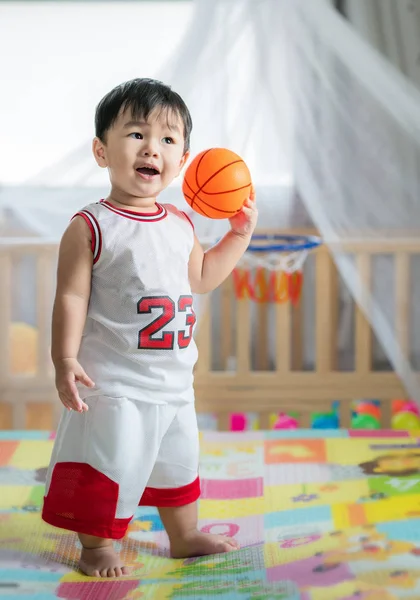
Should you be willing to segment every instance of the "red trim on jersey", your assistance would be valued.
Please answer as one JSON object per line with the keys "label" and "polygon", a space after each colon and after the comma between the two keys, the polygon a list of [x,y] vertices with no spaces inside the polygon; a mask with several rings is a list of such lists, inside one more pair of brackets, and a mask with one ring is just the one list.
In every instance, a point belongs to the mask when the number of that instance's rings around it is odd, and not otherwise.
{"label": "red trim on jersey", "polygon": [[154,212],[149,212],[143,213],[122,208],[114,205],[108,201],[102,199],[100,203],[117,210],[125,213],[137,216],[155,216],[161,213],[163,208],[163,206],[157,203],[156,202],[157,210]]}
{"label": "red trim on jersey", "polygon": [[115,519],[119,493],[119,485],[108,477],[87,464],[75,462],[61,462],[54,466],[48,494],[44,498],[42,519],[53,526],[69,530],[105,538],[118,539],[122,538],[125,534],[131,518]]}
{"label": "red trim on jersey", "polygon": [[102,234],[101,229],[99,223],[96,218],[90,211],[86,210],[85,211],[92,219],[94,221],[98,231],[98,237],[99,235],[97,253],[94,257],[94,265],[99,259],[101,254],[102,248]]}
{"label": "red trim on jersey", "polygon": [[186,212],[182,211],[181,212],[186,218],[188,220],[192,227],[193,231],[195,230],[195,227],[191,219]]}
{"label": "red trim on jersey", "polygon": [[155,212],[147,213],[142,213],[125,209],[120,208],[113,205],[105,200],[101,200],[100,203],[101,204],[116,214],[132,220],[140,221],[145,222],[155,222],[161,220],[167,216],[167,211],[165,207],[157,203],[156,204],[157,209]]}
{"label": "red trim on jersey", "polygon": [[183,506],[195,502],[199,497],[201,492],[200,487],[200,480],[198,476],[193,482],[185,486],[177,488],[155,488],[147,487],[144,492],[138,506],[140,506],[171,507]]}
{"label": "red trim on jersey", "polygon": [[[73,220],[77,215],[83,218],[87,224],[91,232],[92,239],[91,242],[91,249],[94,256],[93,263],[94,264],[98,261],[101,254],[102,246],[102,236],[100,227],[98,222],[94,215],[89,211],[84,209],[84,210],[77,213],[73,216],[71,220]],[[92,221],[94,222],[98,232],[98,236],[96,236],[96,233],[92,223]],[[98,247],[95,254],[96,245]]]}
{"label": "red trim on jersey", "polygon": [[87,215],[82,212],[79,212],[74,215],[71,220],[78,216],[82,217],[85,221],[89,228],[91,232],[92,239],[91,240],[91,248],[93,254],[95,250],[96,242],[95,244],[96,236],[95,231],[91,222]]}

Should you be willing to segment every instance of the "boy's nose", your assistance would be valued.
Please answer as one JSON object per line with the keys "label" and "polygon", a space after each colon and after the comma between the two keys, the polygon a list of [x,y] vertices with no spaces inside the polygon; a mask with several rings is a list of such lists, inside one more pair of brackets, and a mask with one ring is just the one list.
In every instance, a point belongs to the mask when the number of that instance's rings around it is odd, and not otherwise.
{"label": "boy's nose", "polygon": [[159,155],[157,144],[155,144],[151,142],[149,142],[143,147],[142,151],[142,155],[146,157],[157,156]]}
{"label": "boy's nose", "polygon": [[157,150],[145,150],[143,153],[143,155],[147,157],[150,156],[158,156],[158,154],[159,154]]}

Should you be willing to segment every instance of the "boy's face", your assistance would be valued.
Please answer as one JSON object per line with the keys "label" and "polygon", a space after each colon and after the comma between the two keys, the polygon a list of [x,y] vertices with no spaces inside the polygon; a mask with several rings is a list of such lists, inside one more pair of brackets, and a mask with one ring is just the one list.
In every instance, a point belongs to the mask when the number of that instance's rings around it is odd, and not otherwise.
{"label": "boy's face", "polygon": [[154,200],[158,194],[170,184],[174,178],[178,176],[188,157],[188,153],[184,153],[184,132],[182,119],[178,116],[165,110],[156,109],[149,116],[147,121],[134,119],[129,109],[120,115],[111,128],[107,131],[105,144],[96,138],[93,144],[94,155],[100,167],[108,167],[112,189],[112,194],[122,201],[132,198],[140,198]]}

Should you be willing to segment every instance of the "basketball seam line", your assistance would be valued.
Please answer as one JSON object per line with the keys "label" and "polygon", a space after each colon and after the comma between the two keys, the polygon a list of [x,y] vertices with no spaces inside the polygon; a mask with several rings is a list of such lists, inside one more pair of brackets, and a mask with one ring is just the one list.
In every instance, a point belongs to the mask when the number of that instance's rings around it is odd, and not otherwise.
{"label": "basketball seam line", "polygon": [[[239,211],[235,210],[230,211],[217,208],[216,208],[212,205],[206,202],[199,196],[198,195],[198,191],[195,195],[193,188],[192,190],[191,186],[185,178],[184,182],[188,187],[197,199],[206,206],[211,208],[216,211],[219,212],[230,214],[235,214]],[[184,193],[184,195],[192,202],[192,198]],[[192,203],[191,205],[192,208]]]}
{"label": "basketball seam line", "polygon": [[[213,208],[214,212],[218,213],[221,212],[226,215],[226,218],[229,218],[237,213],[237,211],[222,211],[224,210],[214,208],[212,205],[206,203],[199,197],[197,197],[195,204],[196,208],[195,211],[197,208],[201,211],[207,216],[211,218],[204,210],[201,206],[201,203],[205,205],[207,207]],[[184,195],[187,199],[191,200],[191,197],[184,193]]]}
{"label": "basketball seam line", "polygon": [[[198,181],[198,170],[201,163],[204,158],[212,149],[211,148],[209,149],[203,153],[198,162],[197,167],[195,170],[195,174],[196,186],[198,188],[200,187]],[[191,200],[191,207],[193,208],[194,203],[195,199],[195,195],[193,195],[193,197]],[[192,192],[194,193],[191,187],[192,186],[189,186]]]}
{"label": "basketball seam line", "polygon": [[247,184],[238,188],[224,191],[218,192],[203,192],[207,195],[220,195],[224,194],[233,193],[237,191],[239,191],[248,187],[250,187],[251,184]]}
{"label": "basketball seam line", "polygon": [[[212,149],[211,148],[209,149],[203,153],[198,162],[197,167],[195,170],[195,176],[196,184],[197,188],[200,188],[200,186],[198,182],[198,173],[199,167],[201,163],[204,158]],[[193,201],[194,203],[194,200]]]}
{"label": "basketball seam line", "polygon": [[[205,216],[210,218],[210,214],[209,216],[200,206],[199,208],[197,201],[196,204],[196,209],[194,210],[198,211],[198,210]],[[184,191],[184,195],[187,199],[191,200],[191,199]],[[198,198],[199,200],[201,199],[199,198]],[[192,204],[191,205],[192,207]]]}
{"label": "basketball seam line", "polygon": [[198,168],[201,161],[204,156],[205,155],[202,156],[197,166],[196,173],[196,181],[197,185],[199,188],[197,192],[194,197],[200,193],[207,184],[208,183],[221,172],[225,169],[232,165],[243,161],[242,159],[236,160],[224,166],[214,173],[212,175],[209,179],[205,181],[201,187],[199,186],[197,178],[198,174]]}

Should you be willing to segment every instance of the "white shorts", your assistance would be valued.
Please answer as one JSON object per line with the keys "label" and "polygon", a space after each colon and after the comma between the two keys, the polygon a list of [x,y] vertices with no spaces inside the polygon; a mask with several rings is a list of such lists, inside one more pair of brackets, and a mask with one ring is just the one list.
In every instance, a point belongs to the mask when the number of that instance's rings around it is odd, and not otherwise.
{"label": "white shorts", "polygon": [[90,409],[85,413],[65,411],[59,425],[47,477],[42,519],[54,526],[105,538],[119,539],[123,537],[138,505],[165,507],[182,506],[196,501],[201,493],[198,475],[199,450],[198,431],[194,403],[149,404],[126,398],[114,398],[102,396],[94,396],[85,400]]}

